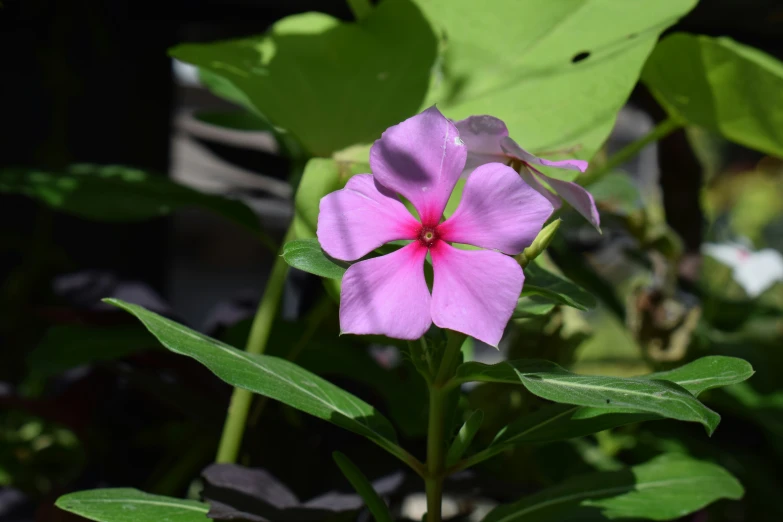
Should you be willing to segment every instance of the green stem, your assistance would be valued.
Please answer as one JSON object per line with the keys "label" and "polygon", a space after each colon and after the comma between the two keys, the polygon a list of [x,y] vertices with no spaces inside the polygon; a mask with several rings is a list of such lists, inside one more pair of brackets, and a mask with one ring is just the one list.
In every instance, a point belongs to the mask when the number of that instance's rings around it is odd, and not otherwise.
{"label": "green stem", "polygon": [[[246,346],[246,352],[253,354],[260,354],[264,352],[279,304],[288,270],[288,266],[282,256],[278,255],[275,260],[253,322]],[[236,462],[245,428],[246,421],[253,396],[252,392],[243,389],[235,388],[232,395],[217,454],[216,461],[220,463],[232,463]],[[293,237],[293,223],[289,228],[283,241],[283,245]]]}
{"label": "green stem", "polygon": [[427,505],[427,522],[441,522],[441,513],[443,482],[443,470],[445,458],[444,422],[445,418],[445,392],[434,384],[430,389],[427,453],[427,475],[425,482]]}
{"label": "green stem", "polygon": [[662,139],[683,126],[683,122],[671,116],[659,123],[659,124],[646,135],[639,139],[629,144],[610,157],[602,167],[577,179],[580,184],[584,186],[588,186],[597,181],[607,174],[637,155],[643,149],[648,145]]}
{"label": "green stem", "polygon": [[466,336],[456,332],[448,331],[448,342],[436,375],[429,387],[430,400],[429,405],[427,452],[425,486],[427,502],[427,522],[441,522],[441,511],[443,487],[443,481],[446,475],[445,470],[446,444],[445,435],[446,400],[448,395],[448,384],[454,373],[456,364],[459,360],[460,350]]}
{"label": "green stem", "polygon": [[372,5],[369,0],[347,0],[348,5],[357,21],[361,20],[368,16],[372,10]]}

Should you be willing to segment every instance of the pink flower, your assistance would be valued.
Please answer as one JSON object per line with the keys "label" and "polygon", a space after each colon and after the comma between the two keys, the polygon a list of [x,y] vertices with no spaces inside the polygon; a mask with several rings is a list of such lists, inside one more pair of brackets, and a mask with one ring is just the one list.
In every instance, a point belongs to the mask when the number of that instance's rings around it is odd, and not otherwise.
{"label": "pink flower", "polygon": [[575,160],[551,161],[539,158],[522,149],[517,143],[508,136],[508,129],[503,121],[491,116],[484,115],[470,117],[455,123],[468,150],[468,156],[466,164],[466,175],[479,166],[491,162],[507,163],[516,161],[528,168],[520,170],[520,174],[527,183],[552,203],[555,208],[560,208],[560,200],[540,183],[539,178],[543,179],[553,190],[565,200],[600,232],[600,218],[592,195],[578,184],[548,177],[532,165],[547,166],[585,172],[588,165],[587,161]]}
{"label": "pink flower", "polygon": [[[483,165],[467,180],[459,206],[450,218],[441,222],[443,210],[465,166],[467,151],[454,124],[443,116],[434,106],[386,131],[370,150],[370,163],[374,174],[355,175],[344,188],[321,198],[317,232],[319,242],[326,253],[340,260],[355,261],[390,241],[407,240],[412,242],[392,253],[354,263],[343,276],[340,307],[340,322],[342,333],[381,334],[395,338],[414,340],[425,334],[433,322],[439,327],[455,330],[496,346],[519,298],[524,280],[522,269],[514,259],[503,254],[518,254],[531,243],[554,210],[552,205],[524,182],[512,168],[499,163]],[[431,295],[424,275],[424,262],[429,251],[434,275]],[[400,194],[415,207],[421,219],[417,220],[398,199]],[[488,250],[465,250],[456,248],[449,243],[469,244]]]}

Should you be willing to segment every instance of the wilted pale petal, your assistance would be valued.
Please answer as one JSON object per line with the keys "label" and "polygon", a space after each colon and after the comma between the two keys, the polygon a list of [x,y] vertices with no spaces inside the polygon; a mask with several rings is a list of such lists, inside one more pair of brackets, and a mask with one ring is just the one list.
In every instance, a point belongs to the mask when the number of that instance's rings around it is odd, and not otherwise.
{"label": "wilted pale petal", "polygon": [[372,175],[363,174],[352,177],[343,189],[329,194],[321,199],[318,219],[317,234],[319,242],[326,253],[335,258],[347,261],[353,261],[365,255],[376,248],[390,241],[415,238],[419,224],[400,201],[383,188],[379,189],[375,183]]}
{"label": "wilted pale petal", "polygon": [[399,339],[414,340],[422,337],[431,325],[430,305],[431,298],[424,276],[423,266],[427,250],[420,242],[414,242],[392,253],[360,262],[351,266],[343,276],[340,300],[340,324],[342,333],[359,334],[377,334]]}
{"label": "wilted pale petal", "polygon": [[496,250],[513,255],[520,253],[530,245],[554,210],[552,204],[522,180],[512,168],[499,163],[492,163],[478,167],[467,180],[463,192],[462,199],[453,215],[438,227],[440,239],[450,242],[463,243]]}
{"label": "wilted pale petal", "polygon": [[469,117],[456,123],[461,138],[467,148],[468,154],[465,167],[462,175],[467,175],[479,166],[487,163],[496,162],[507,163],[507,158],[500,145],[500,141],[503,137],[508,136],[508,129],[503,121],[492,116],[482,115]]}
{"label": "wilted pale petal", "polygon": [[524,280],[523,270],[514,259],[498,252],[460,250],[440,241],[431,251],[434,273],[432,304],[432,320],[438,327],[450,329],[464,333],[493,346],[497,346],[516,305]]}
{"label": "wilted pale petal", "polygon": [[515,141],[508,137],[501,138],[500,145],[506,155],[517,158],[526,163],[530,164],[560,168],[585,172],[588,166],[587,161],[573,159],[558,161],[551,161],[539,158],[521,148]]}
{"label": "wilted pale petal", "polygon": [[446,204],[465,164],[467,152],[454,124],[446,118],[434,106],[386,130],[380,139],[375,142],[370,151],[370,163],[377,182],[407,198],[418,211],[423,223],[428,226],[434,226],[439,222]]}
{"label": "wilted pale petal", "polygon": [[559,180],[555,178],[546,176],[539,172],[534,170],[535,175],[539,175],[544,177],[546,182],[552,187],[557,194],[565,200],[595,228],[600,232],[600,217],[593,197],[587,190],[576,183]]}

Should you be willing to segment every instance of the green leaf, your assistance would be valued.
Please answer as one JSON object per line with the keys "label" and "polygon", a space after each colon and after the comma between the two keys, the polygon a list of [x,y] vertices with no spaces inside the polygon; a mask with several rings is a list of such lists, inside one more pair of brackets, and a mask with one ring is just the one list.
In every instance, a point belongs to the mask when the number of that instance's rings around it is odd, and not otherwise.
{"label": "green leaf", "polygon": [[364,501],[374,518],[376,522],[392,522],[393,519],[386,504],[374,489],[372,485],[357,466],[346,456],[339,452],[334,452],[332,456],[340,469],[359,495]]}
{"label": "green leaf", "polygon": [[252,107],[272,123],[294,135],[313,156],[327,156],[352,144],[373,142],[388,127],[398,123],[416,113],[424,101],[430,81],[430,72],[437,56],[437,41],[432,29],[420,10],[409,0],[384,0],[360,21],[346,23],[323,13],[311,12],[287,17],[274,24],[267,34],[242,39],[202,44],[182,44],[170,50],[171,55],[222,78],[224,83],[211,81],[212,88],[227,98]]}
{"label": "green leaf", "polygon": [[232,111],[198,111],[194,114],[194,118],[199,121],[207,124],[223,128],[240,131],[253,132],[265,131],[275,134],[275,129],[265,120],[259,116],[249,111],[234,110]]}
{"label": "green leaf", "polygon": [[300,239],[287,242],[283,248],[283,256],[286,262],[291,266],[303,271],[327,278],[341,280],[347,269],[343,264],[327,256],[320,246],[318,239]]}
{"label": "green leaf", "polygon": [[474,381],[484,382],[521,383],[533,394],[554,402],[599,408],[607,412],[630,413],[650,413],[677,420],[698,422],[704,425],[709,434],[713,432],[720,420],[720,416],[705,406],[684,388],[672,382],[647,378],[624,378],[573,374],[552,362],[540,360],[517,360],[490,365],[474,362],[463,363],[458,369],[454,383]]}
{"label": "green leaf", "polygon": [[[539,443],[556,441],[593,434],[604,430],[638,422],[662,419],[659,415],[648,413],[618,413],[606,408],[584,407],[560,404],[555,404],[543,408],[529,415],[524,416],[507,426],[500,432],[479,461],[493,456],[509,446],[524,443]],[[654,373],[640,377],[641,379],[660,380],[667,380],[677,384],[693,395],[698,395],[706,390],[738,383],[750,377],[753,371],[748,362],[739,358],[719,356],[710,356],[699,359],[672,371]]]}
{"label": "green leaf", "polygon": [[49,328],[40,342],[28,357],[27,362],[31,372],[40,377],[54,376],[74,367],[97,362],[119,359],[137,352],[157,348],[156,344],[147,331],[138,326],[92,327],[80,325],[56,325]]}
{"label": "green leaf", "polygon": [[192,207],[202,208],[237,223],[257,235],[262,235],[259,219],[243,202],[222,197],[201,193],[173,182],[161,175],[152,175],[142,170],[122,166],[81,164],[71,166],[64,172],[9,168],[0,170],[0,193],[22,194],[35,199],[56,210],[68,213],[89,220],[113,222],[136,222],[167,215],[178,209]]}
{"label": "green leaf", "polygon": [[778,156],[783,156],[783,100],[779,94],[783,89],[783,63],[762,51],[736,42],[728,38],[715,38],[679,33],[669,36],[659,43],[645,67],[642,78],[657,99],[670,114],[689,123],[719,132],[726,138],[748,147]]}
{"label": "green leaf", "polygon": [[284,359],[272,356],[251,354],[234,348],[140,307],[117,299],[104,300],[121,308],[136,316],[153,335],[169,350],[196,359],[227,383],[274,399],[309,414],[366,437],[395,455],[399,454],[395,432],[388,420],[372,407],[354,396],[312,373]]}
{"label": "green leaf", "polygon": [[554,308],[555,304],[539,297],[536,294],[528,297],[524,296],[519,298],[514,311],[512,315],[512,319],[524,318],[545,315],[551,312]]}
{"label": "green leaf", "polygon": [[750,363],[743,359],[724,356],[705,356],[673,370],[658,372],[642,376],[640,378],[670,381],[677,383],[696,397],[706,390],[721,387],[728,386],[742,382],[748,379],[755,373]]}
{"label": "green leaf", "polygon": [[484,415],[480,409],[472,412],[459,431],[448,451],[446,459],[446,466],[452,466],[460,459],[471,443],[483,421]]}
{"label": "green leaf", "polygon": [[[539,152],[577,147],[575,151],[566,152],[557,156],[590,159],[607,138],[614,125],[616,116],[636,83],[645,60],[654,47],[661,32],[695,6],[697,0],[643,0],[632,2],[593,0],[542,1],[538,0],[496,0],[490,9],[477,9],[475,0],[417,0],[432,22],[443,27],[447,43],[440,80],[430,95],[449,118],[461,119],[474,114],[490,114],[505,120],[511,137],[528,150]],[[572,178],[575,173],[561,170],[556,176]]]}
{"label": "green leaf", "polygon": [[484,518],[484,522],[561,522],[567,520],[597,520],[628,519],[667,520],[678,519],[723,498],[738,500],[743,496],[743,487],[729,472],[717,465],[676,454],[669,454],[660,456],[644,464],[619,471],[595,473],[572,478],[560,485],[525,498],[515,503],[497,507]]}
{"label": "green leaf", "polygon": [[312,238],[316,237],[317,223],[321,198],[334,191],[343,188],[349,179],[356,174],[371,172],[369,163],[319,158],[312,158],[307,163],[295,197],[295,213],[294,224],[296,237],[301,239]]}
{"label": "green leaf", "polygon": [[536,296],[556,304],[569,306],[582,310],[587,310],[596,306],[595,298],[589,293],[577,285],[546,270],[535,263],[530,263],[525,269],[525,280],[521,296]]}
{"label": "green leaf", "polygon": [[206,522],[210,520],[206,515],[210,507],[205,503],[149,494],[132,488],[113,488],[83,491],[68,494],[60,497],[55,504],[58,508],[97,522],[158,522],[168,520],[177,520],[177,522]]}

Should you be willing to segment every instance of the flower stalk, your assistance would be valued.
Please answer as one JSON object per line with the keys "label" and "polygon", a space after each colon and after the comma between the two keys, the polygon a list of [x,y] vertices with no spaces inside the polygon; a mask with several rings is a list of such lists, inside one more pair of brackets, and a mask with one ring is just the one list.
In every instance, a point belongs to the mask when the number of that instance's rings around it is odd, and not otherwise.
{"label": "flower stalk", "polygon": [[[288,265],[280,254],[275,260],[263,294],[254,318],[246,345],[246,352],[253,354],[262,354],[265,350],[275,316],[279,305],[288,271]],[[249,390],[234,388],[232,395],[215,462],[222,463],[235,463],[238,456],[253,395]],[[293,224],[289,228],[282,243],[283,245],[294,237]]]}
{"label": "flower stalk", "polygon": [[443,482],[446,476],[446,450],[448,443],[445,421],[446,417],[447,398],[449,391],[448,383],[455,373],[456,367],[460,360],[460,350],[466,336],[457,332],[447,331],[448,341],[436,374],[429,386],[429,410],[427,452],[425,485],[427,504],[427,511],[426,522],[441,522],[441,512],[443,489]]}

